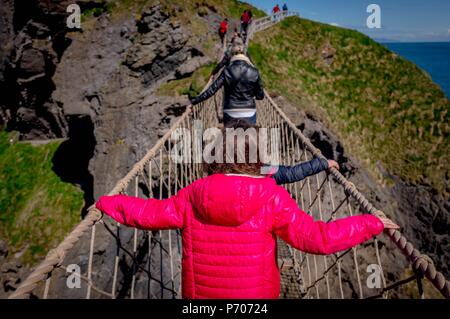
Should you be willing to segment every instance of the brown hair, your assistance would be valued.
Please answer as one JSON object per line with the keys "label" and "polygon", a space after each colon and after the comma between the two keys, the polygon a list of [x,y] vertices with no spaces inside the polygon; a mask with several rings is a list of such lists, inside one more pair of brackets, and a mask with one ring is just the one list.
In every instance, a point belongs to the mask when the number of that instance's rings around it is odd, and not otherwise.
{"label": "brown hair", "polygon": [[[260,159],[259,150],[259,127],[250,124],[244,120],[235,120],[226,125],[222,130],[221,138],[216,140],[216,143],[223,143],[223,157],[219,158],[221,159],[220,163],[215,162],[209,163],[204,162],[203,165],[204,173],[208,175],[219,174],[242,174],[256,176],[261,175],[261,169],[263,165]],[[227,136],[227,129],[242,129],[245,133],[249,130],[256,132],[256,140],[251,140],[247,135],[245,138],[245,144],[243,145],[238,144],[237,137],[236,135],[231,142]],[[233,150],[233,159],[232,163],[227,163],[227,148],[231,147]],[[251,153],[251,149],[256,150],[256,159]],[[239,156],[244,159],[244,163],[239,163],[238,160]]]}

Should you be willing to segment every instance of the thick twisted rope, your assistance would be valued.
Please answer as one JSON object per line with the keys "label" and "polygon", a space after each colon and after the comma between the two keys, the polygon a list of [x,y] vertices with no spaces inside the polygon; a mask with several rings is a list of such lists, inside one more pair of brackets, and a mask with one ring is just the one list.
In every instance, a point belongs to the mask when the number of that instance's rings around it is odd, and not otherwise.
{"label": "thick twisted rope", "polygon": [[396,245],[400,250],[408,259],[412,264],[414,269],[419,272],[432,282],[432,283],[441,293],[446,299],[450,299],[450,283],[444,276],[441,272],[437,271],[435,267],[433,262],[429,256],[422,254],[407,240],[405,236],[401,234],[398,230],[389,230],[387,233],[390,238]]}

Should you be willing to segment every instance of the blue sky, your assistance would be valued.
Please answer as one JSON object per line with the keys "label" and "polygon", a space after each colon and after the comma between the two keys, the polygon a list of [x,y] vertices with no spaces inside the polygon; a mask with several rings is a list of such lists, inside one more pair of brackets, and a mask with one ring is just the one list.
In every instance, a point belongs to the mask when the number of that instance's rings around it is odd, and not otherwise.
{"label": "blue sky", "polygon": [[[326,23],[335,24],[344,27],[358,30],[376,39],[384,39],[403,42],[416,42],[443,41],[450,42],[450,0],[373,0],[369,1],[361,0],[289,0],[285,2],[291,10],[299,11],[301,16],[305,18]],[[381,29],[369,29],[366,25],[367,17],[371,14],[366,12],[367,6],[371,4],[378,4],[381,8]],[[246,0],[250,3],[269,12],[277,1],[271,0]],[[280,7],[284,2],[280,0]]]}

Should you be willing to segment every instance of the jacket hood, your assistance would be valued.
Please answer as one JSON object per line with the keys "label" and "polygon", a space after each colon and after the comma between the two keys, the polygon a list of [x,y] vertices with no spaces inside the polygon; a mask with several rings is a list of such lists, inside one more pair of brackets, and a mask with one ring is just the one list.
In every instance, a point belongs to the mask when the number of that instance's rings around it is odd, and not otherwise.
{"label": "jacket hood", "polygon": [[271,178],[262,178],[250,177],[239,175],[213,175],[193,183],[194,191],[192,192],[191,203],[198,218],[208,224],[224,226],[239,226],[246,222],[258,212],[262,206],[267,204],[274,192],[274,187],[277,187],[275,181]]}
{"label": "jacket hood", "polygon": [[230,60],[230,63],[232,63],[236,61],[242,61],[248,64],[253,67],[254,67],[253,63],[251,61],[246,55],[242,54],[235,54],[237,55],[233,55]]}

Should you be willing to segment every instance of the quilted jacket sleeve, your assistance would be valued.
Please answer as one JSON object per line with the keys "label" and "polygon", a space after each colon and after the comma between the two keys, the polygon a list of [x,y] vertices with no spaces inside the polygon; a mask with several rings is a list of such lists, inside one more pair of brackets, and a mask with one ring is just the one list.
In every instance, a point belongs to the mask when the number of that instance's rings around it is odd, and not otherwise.
{"label": "quilted jacket sleeve", "polygon": [[276,181],[278,185],[293,183],[300,181],[308,177],[319,173],[327,169],[328,169],[328,161],[325,159],[319,158],[315,158],[307,162],[301,163],[294,166],[279,166],[277,172],[272,176]]}
{"label": "quilted jacket sleeve", "polygon": [[298,208],[297,204],[290,196],[286,190],[280,188],[279,194],[276,195],[274,205],[274,215],[273,232],[295,248],[305,252],[320,255],[326,255],[345,250],[358,245],[379,234],[383,231],[384,226],[380,219],[371,215],[361,215],[345,218],[327,223],[320,221],[314,221],[313,218]]}
{"label": "quilted jacket sleeve", "polygon": [[176,195],[164,200],[150,199],[144,199],[122,195],[110,196],[102,196],[96,204],[97,208],[118,222],[125,225],[141,229],[154,231],[159,230],[183,228],[184,220],[184,214],[186,209],[189,204],[188,195],[188,189],[183,189]]}

